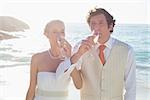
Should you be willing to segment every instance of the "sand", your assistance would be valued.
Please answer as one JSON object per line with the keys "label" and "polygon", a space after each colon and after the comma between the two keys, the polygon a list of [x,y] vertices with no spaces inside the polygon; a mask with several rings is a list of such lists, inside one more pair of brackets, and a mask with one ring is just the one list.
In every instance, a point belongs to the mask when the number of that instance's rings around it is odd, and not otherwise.
{"label": "sand", "polygon": [[[28,88],[29,82],[29,67],[27,66],[18,66],[16,67],[0,68],[0,100],[25,100],[26,93]],[[135,100],[150,100],[150,88],[142,86],[137,86],[137,99]],[[69,98],[72,100],[80,100],[79,94],[79,90],[76,90],[72,83],[71,83],[69,87]]]}

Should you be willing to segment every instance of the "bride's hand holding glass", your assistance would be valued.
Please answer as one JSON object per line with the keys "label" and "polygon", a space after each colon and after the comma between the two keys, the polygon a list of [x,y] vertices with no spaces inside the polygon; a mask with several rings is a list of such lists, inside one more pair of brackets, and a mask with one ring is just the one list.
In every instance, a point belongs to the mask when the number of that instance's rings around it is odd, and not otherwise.
{"label": "bride's hand holding glass", "polygon": [[59,33],[55,33],[58,35],[56,35],[57,39],[57,42],[60,49],[60,54],[62,59],[65,59],[70,57],[71,55],[71,50],[72,48],[68,41],[65,39],[65,36]]}

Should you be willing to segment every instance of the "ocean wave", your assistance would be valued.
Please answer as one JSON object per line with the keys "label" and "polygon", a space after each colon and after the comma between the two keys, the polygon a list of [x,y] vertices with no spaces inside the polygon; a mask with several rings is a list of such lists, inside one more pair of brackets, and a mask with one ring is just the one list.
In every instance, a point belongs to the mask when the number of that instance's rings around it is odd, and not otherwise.
{"label": "ocean wave", "polygon": [[23,64],[18,63],[17,64],[5,65],[0,65],[0,68],[12,67],[25,66],[29,66],[31,64],[29,63],[21,63]]}
{"label": "ocean wave", "polygon": [[145,70],[149,69],[150,71],[150,65],[144,64],[138,64],[137,67],[137,69],[145,69]]}

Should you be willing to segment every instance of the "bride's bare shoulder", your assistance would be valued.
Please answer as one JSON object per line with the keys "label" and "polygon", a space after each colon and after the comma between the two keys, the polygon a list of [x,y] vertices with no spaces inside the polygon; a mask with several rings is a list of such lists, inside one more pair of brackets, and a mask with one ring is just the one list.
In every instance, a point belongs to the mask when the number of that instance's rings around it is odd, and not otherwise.
{"label": "bride's bare shoulder", "polygon": [[41,52],[33,54],[31,59],[35,61],[37,61],[42,60],[45,56],[47,51],[42,51],[44,52]]}

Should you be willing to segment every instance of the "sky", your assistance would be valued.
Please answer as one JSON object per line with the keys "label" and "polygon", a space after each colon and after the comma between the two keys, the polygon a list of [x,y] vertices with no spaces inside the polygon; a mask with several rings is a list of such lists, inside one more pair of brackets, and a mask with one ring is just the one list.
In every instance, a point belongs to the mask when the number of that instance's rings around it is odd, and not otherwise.
{"label": "sky", "polygon": [[116,20],[116,23],[139,24],[150,24],[150,0],[0,0],[0,16],[11,16],[19,18],[24,20],[29,23],[37,24],[41,24],[41,23],[45,24],[48,20],[55,19],[60,19],[64,21],[65,22],[79,22],[86,23],[86,16],[89,10],[90,9],[96,6],[99,7],[101,7],[105,9],[110,13],[113,15]]}

